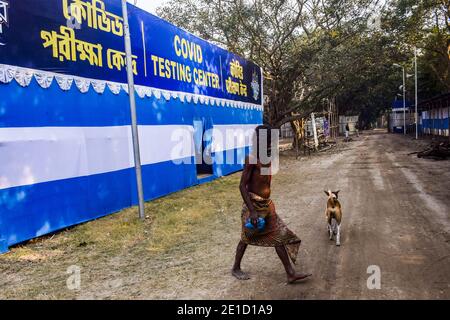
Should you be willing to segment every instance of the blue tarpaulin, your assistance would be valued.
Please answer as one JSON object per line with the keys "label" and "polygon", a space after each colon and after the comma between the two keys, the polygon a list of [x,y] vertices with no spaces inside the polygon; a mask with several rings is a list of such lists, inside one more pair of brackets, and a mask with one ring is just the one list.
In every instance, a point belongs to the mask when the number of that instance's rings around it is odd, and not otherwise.
{"label": "blue tarpaulin", "polygon": [[[393,110],[394,109],[403,109],[404,105],[403,100],[397,100],[393,101],[391,106]],[[406,101],[405,106],[406,104],[406,108],[410,108],[414,106],[414,103],[409,102],[411,101]]]}

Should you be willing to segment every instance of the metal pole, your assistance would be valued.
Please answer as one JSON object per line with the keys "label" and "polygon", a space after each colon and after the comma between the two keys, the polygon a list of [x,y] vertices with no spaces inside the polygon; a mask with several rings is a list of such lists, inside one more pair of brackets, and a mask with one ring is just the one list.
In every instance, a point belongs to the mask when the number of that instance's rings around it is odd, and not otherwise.
{"label": "metal pole", "polygon": [[448,116],[447,120],[449,125],[448,129],[449,137],[449,142],[450,140],[450,110],[449,97],[447,97],[447,108],[448,112],[447,116]]}
{"label": "metal pole", "polygon": [[144,201],[142,180],[142,176],[140,156],[139,140],[137,123],[136,106],[135,95],[134,80],[132,68],[132,54],[130,34],[127,7],[127,0],[122,0],[122,11],[124,22],[125,47],[126,53],[126,60],[129,97],[130,104],[131,118],[132,131],[133,147],[137,186],[139,206],[139,218],[143,220],[145,219],[144,206]]}
{"label": "metal pole", "polygon": [[417,48],[416,46],[414,51],[415,55],[415,113],[416,131],[416,140],[418,140],[418,73],[417,54]]}
{"label": "metal pole", "polygon": [[404,118],[403,116],[404,131],[404,135],[406,135],[406,78],[405,67],[403,67],[403,112]]}
{"label": "metal pole", "polygon": [[318,151],[318,146],[319,144],[318,140],[316,124],[315,119],[315,114],[313,113],[311,113],[312,131],[313,129],[314,144],[315,150]]}

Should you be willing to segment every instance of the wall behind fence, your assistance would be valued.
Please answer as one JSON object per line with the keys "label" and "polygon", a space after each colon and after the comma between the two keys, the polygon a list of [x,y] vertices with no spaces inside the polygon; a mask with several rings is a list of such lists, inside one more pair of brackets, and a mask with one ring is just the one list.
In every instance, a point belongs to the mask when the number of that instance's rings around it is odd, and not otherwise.
{"label": "wall behind fence", "polygon": [[449,113],[448,108],[438,108],[436,109],[422,112],[422,120],[423,130],[425,134],[429,134],[445,136],[449,136]]}

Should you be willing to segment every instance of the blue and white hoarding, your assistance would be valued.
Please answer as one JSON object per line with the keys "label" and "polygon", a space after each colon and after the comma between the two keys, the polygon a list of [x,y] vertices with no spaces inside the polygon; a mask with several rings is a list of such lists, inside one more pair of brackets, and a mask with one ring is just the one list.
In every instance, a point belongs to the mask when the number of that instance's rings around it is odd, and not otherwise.
{"label": "blue and white hoarding", "polygon": [[[137,203],[126,75],[121,4],[120,0],[0,0],[0,251],[6,251],[9,246],[76,224],[106,215]],[[240,170],[251,145],[250,133],[262,120],[262,71],[257,65],[180,29],[167,22],[129,4],[128,6],[133,54],[133,69],[136,87],[138,121],[143,172],[144,196],[148,200],[200,183],[197,172],[208,166],[214,178]],[[197,158],[201,153],[208,154],[208,163]]]}

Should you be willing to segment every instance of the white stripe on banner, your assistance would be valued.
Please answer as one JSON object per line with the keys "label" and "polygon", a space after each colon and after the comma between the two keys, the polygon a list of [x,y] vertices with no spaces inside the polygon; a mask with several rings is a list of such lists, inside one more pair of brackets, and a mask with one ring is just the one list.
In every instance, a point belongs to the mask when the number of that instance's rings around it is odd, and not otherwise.
{"label": "white stripe on banner", "polygon": [[189,158],[195,156],[193,134],[193,127],[185,125],[165,125],[163,126],[139,126],[139,138],[141,159],[141,163],[144,165],[157,163],[167,161]]}
{"label": "white stripe on banner", "polygon": [[[113,127],[44,127],[22,128],[0,128],[0,189],[4,189],[14,187],[116,171],[126,169],[134,166],[134,161],[132,149],[131,126],[115,126]],[[193,139],[193,128],[189,126],[174,125],[172,126],[139,126],[141,156],[143,165],[179,159],[194,156]]]}
{"label": "white stripe on banner", "polygon": [[253,140],[255,129],[258,125],[256,124],[250,124],[248,125],[214,125],[212,135],[212,152],[222,152],[228,150],[247,147],[251,146],[253,144]]}

